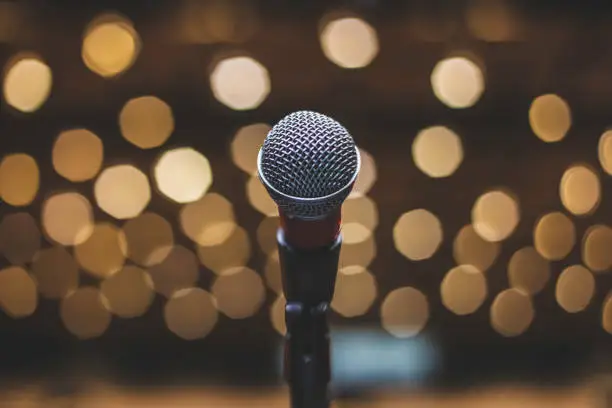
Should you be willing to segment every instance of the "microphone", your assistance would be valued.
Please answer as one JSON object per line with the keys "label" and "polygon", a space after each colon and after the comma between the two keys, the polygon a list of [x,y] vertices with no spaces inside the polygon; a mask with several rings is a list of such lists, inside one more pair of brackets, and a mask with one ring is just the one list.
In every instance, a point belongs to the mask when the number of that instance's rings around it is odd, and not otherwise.
{"label": "microphone", "polygon": [[280,227],[277,233],[277,239],[284,294],[287,301],[285,312],[286,325],[284,374],[290,388],[292,408],[328,408],[330,403],[329,388],[331,373],[329,358],[329,333],[327,315],[334,291],[341,244],[341,206],[350,193],[359,172],[360,158],[358,149],[349,133],[340,123],[325,115],[310,111],[298,111],[285,116],[269,132],[258,154],[258,175],[269,194],[279,207]]}

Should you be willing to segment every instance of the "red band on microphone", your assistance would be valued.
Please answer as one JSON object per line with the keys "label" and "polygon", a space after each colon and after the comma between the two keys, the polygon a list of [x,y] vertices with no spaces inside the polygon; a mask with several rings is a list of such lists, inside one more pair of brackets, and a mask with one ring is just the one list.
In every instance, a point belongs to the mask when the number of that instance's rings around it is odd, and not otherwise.
{"label": "red band on microphone", "polygon": [[280,225],[284,232],[287,243],[296,248],[303,249],[315,249],[331,245],[335,242],[340,232],[341,220],[341,209],[340,207],[326,218],[319,220],[304,220],[286,217],[279,208],[280,218]]}

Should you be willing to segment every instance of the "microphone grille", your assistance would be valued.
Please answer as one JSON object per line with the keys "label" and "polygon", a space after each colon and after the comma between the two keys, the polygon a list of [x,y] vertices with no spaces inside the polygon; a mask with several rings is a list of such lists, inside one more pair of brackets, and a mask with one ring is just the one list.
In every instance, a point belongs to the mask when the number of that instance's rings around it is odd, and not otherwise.
{"label": "microphone grille", "polygon": [[322,114],[310,111],[298,111],[285,116],[270,131],[261,149],[259,161],[259,171],[272,197],[283,210],[290,215],[307,218],[321,217],[339,206],[349,194],[359,166],[359,155],[355,144],[351,136],[343,126],[331,118]]}

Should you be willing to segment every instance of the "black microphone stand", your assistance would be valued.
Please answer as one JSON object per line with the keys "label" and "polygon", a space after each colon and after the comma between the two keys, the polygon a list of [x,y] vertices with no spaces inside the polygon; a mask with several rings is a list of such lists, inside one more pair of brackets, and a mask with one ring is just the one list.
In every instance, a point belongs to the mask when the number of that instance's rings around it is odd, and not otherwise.
{"label": "black microphone stand", "polygon": [[290,388],[291,408],[329,408],[331,399],[329,385],[331,378],[330,349],[329,328],[327,318],[330,303],[334,292],[341,242],[340,235],[331,246],[313,250],[296,250],[285,242],[284,232],[280,229],[277,235],[284,290],[287,301],[285,313],[287,331],[285,342],[284,377]]}

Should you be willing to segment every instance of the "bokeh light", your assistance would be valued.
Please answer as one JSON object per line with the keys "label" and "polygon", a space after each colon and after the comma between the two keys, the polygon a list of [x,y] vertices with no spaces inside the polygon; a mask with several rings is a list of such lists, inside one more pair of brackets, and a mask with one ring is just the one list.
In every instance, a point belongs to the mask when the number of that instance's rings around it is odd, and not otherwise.
{"label": "bokeh light", "polygon": [[563,270],[557,281],[555,295],[559,306],[569,313],[576,313],[585,310],[590,303],[594,295],[596,286],[595,279],[590,271],[582,265],[572,265]]}
{"label": "bokeh light", "polygon": [[343,316],[349,318],[363,315],[370,309],[376,298],[377,294],[377,285],[374,276],[362,266],[349,266],[339,269],[336,281],[336,286],[333,299],[331,305],[334,311]]}
{"label": "bokeh light", "polygon": [[260,223],[257,228],[256,233],[257,241],[262,252],[268,255],[277,251],[277,232],[280,225],[280,221],[279,217],[265,217]]}
{"label": "bokeh light", "polygon": [[583,263],[591,270],[595,272],[600,272],[609,271],[612,266],[612,251],[609,249],[612,248],[612,228],[605,225],[596,225],[591,227],[585,232],[582,244],[582,255]]}
{"label": "bokeh light", "polygon": [[472,265],[461,265],[451,269],[445,276],[440,287],[441,298],[444,306],[452,312],[458,315],[467,315],[475,312],[483,303],[486,298],[488,292],[486,278],[482,272]]}
{"label": "bokeh light", "polygon": [[494,190],[482,194],[476,201],[472,209],[472,224],[476,232],[484,239],[488,241],[495,242],[501,241],[507,238],[513,233],[519,222],[520,217],[519,206],[518,202],[507,192],[499,190]]}
{"label": "bokeh light", "polygon": [[93,215],[93,211],[89,200],[85,197],[78,193],[68,192],[70,193],[61,193],[53,195],[46,199],[43,205],[41,217],[44,231],[51,240],[62,245],[69,246],[80,244],[84,242],[90,237],[94,230]]}
{"label": "bokeh light", "polygon": [[133,65],[140,51],[140,39],[131,22],[122,16],[111,14],[98,17],[89,25],[85,31],[81,52],[84,63],[90,70],[103,77],[109,78],[117,75],[125,71]]}
{"label": "bokeh light", "polygon": [[257,158],[260,149],[268,133],[271,129],[270,125],[263,123],[258,123],[246,126],[239,129],[232,140],[231,147],[231,156],[235,165],[249,175],[255,174],[257,170]]}
{"label": "bokeh light", "polygon": [[361,68],[369,65],[376,56],[378,52],[379,47],[377,35],[375,29],[366,22],[361,19],[352,17],[338,19],[328,22],[323,28],[320,37],[321,44],[324,55],[335,64],[341,67],[350,69]]}
{"label": "bokeh light", "polygon": [[175,291],[193,287],[197,283],[199,268],[197,256],[190,250],[180,245],[175,245],[171,250],[167,257],[160,263],[149,268],[149,273],[156,291],[169,299]]}
{"label": "bokeh light", "polygon": [[400,338],[408,338],[416,336],[423,330],[429,319],[429,304],[425,295],[417,289],[412,287],[403,287],[394,290],[387,295],[381,306],[381,323],[382,327],[394,336]]}
{"label": "bokeh light", "polygon": [[106,308],[100,291],[94,287],[87,286],[79,288],[72,292],[62,299],[60,306],[60,316],[63,323],[67,330],[78,338],[84,340],[99,337],[107,330],[110,325],[112,317]]}
{"label": "bokeh light", "polygon": [[508,266],[508,278],[511,287],[520,289],[531,295],[535,295],[544,289],[550,278],[551,272],[549,262],[543,257],[532,247],[525,247],[516,251],[510,259]]}
{"label": "bokeh light", "polygon": [[36,281],[39,291],[44,297],[52,299],[61,299],[69,293],[77,288],[79,284],[79,276],[78,265],[66,249],[60,246],[43,249],[36,254],[31,266],[31,272]]}
{"label": "bokeh light", "polygon": [[602,311],[601,316],[601,323],[604,330],[612,335],[612,290],[607,295],[603,303]]}
{"label": "bokeh light", "polygon": [[0,198],[9,205],[16,206],[27,206],[34,200],[39,190],[40,174],[38,166],[36,162],[31,156],[21,153],[6,155],[0,163]]}
{"label": "bokeh light", "polygon": [[362,196],[367,195],[375,183],[378,176],[376,162],[373,156],[369,152],[362,148],[359,148],[360,156],[360,169],[352,190],[350,196],[358,195]]}
{"label": "bokeh light", "polygon": [[41,234],[37,224],[33,217],[29,214],[24,212],[5,215],[0,224],[0,253],[10,262],[14,265],[22,265],[30,262],[41,247]]}
{"label": "bokeh light", "polygon": [[251,205],[258,211],[264,215],[270,217],[278,216],[278,208],[275,202],[271,198],[257,175],[253,175],[247,183],[246,189],[247,197]]}
{"label": "bokeh light", "polygon": [[142,149],[149,149],[161,146],[168,140],[174,130],[174,118],[172,110],[169,105],[159,98],[154,96],[143,96],[131,99],[124,105],[119,115],[119,123],[121,132],[124,138],[134,145]]}
{"label": "bokeh light", "polygon": [[26,270],[21,267],[14,266],[0,270],[0,306],[5,313],[13,318],[23,318],[32,315],[36,310],[38,303],[38,296],[35,282]]}
{"label": "bokeh light", "polygon": [[586,215],[595,211],[601,199],[601,187],[597,174],[587,166],[577,165],[567,169],[563,175],[560,183],[559,192],[561,201],[566,209],[575,215]]}
{"label": "bokeh light", "polygon": [[601,136],[598,143],[598,157],[600,164],[602,168],[608,175],[612,175],[612,130],[606,130]]}
{"label": "bokeh light", "polygon": [[222,274],[236,272],[234,268],[241,267],[247,264],[252,252],[251,244],[247,233],[245,229],[241,227],[236,227],[228,238],[219,245],[211,246],[197,246],[197,252],[198,258],[202,264],[217,274]]}
{"label": "bokeh light", "polygon": [[282,294],[283,292],[282,274],[280,264],[278,250],[269,255],[266,262],[265,269],[265,273],[266,283],[269,288],[277,294]]}
{"label": "bokeh light", "polygon": [[130,165],[117,165],[104,169],[95,182],[94,191],[95,198],[98,205],[103,211],[117,219],[128,219],[138,216],[147,206],[151,198],[151,192],[149,182],[145,174],[134,166]]}
{"label": "bokeh light", "polygon": [[184,234],[197,244],[201,246],[212,246],[219,245],[226,241],[234,232],[236,228],[236,224],[234,212],[232,204],[224,197],[216,193],[208,193],[199,200],[188,204],[182,207],[179,216],[180,225]]}
{"label": "bokeh light", "polygon": [[444,126],[433,126],[425,129],[419,132],[413,142],[412,147],[412,156],[416,166],[424,173],[430,177],[435,178],[441,178],[450,176],[457,170],[463,159],[463,150],[461,140],[456,133]]}
{"label": "bokeh light", "polygon": [[442,224],[436,216],[430,212],[424,209],[415,209],[400,216],[393,229],[393,236],[396,249],[408,259],[416,261],[424,260],[432,257],[439,247],[443,238]]}
{"label": "bokeh light", "polygon": [[89,238],[74,248],[74,254],[77,261],[85,271],[89,272],[93,277],[104,278],[110,276],[120,270],[124,265],[126,259],[127,249],[127,241],[124,232],[115,225],[108,223],[100,223],[95,225]]}
{"label": "bokeh light", "polygon": [[534,99],[529,110],[529,122],[535,135],[543,141],[548,143],[561,141],[566,135],[571,127],[572,120],[570,108],[566,101],[559,96],[554,94],[545,94]]}
{"label": "bokeh light", "polygon": [[500,247],[499,243],[484,240],[474,229],[471,225],[466,225],[460,230],[455,238],[453,245],[453,253],[455,261],[458,265],[471,265],[481,272],[486,272],[494,263],[500,252]]}
{"label": "bokeh light", "polygon": [[130,265],[123,268],[102,282],[100,286],[102,295],[109,310],[116,315],[123,318],[132,318],[141,316],[147,312],[154,298],[153,284],[149,275],[145,270],[135,266]]}
{"label": "bokeh light", "polygon": [[469,3],[469,7],[466,11],[466,25],[472,35],[478,39],[490,42],[501,42],[515,39],[517,28],[514,14],[507,1],[501,0],[476,0]]}
{"label": "bokeh light", "polygon": [[222,60],[216,64],[210,76],[211,88],[216,99],[230,108],[236,110],[249,110],[257,108],[267,97],[270,92],[270,79],[267,69],[259,62],[249,57],[243,56],[238,57],[233,57]]}
{"label": "bokeh light", "polygon": [[378,210],[375,202],[370,198],[365,196],[353,195],[344,202],[342,208],[342,230],[343,242],[348,243],[357,243],[362,242],[369,238],[378,224]]}
{"label": "bokeh light", "polygon": [[513,337],[518,336],[525,332],[529,327],[534,319],[535,313],[532,301],[527,293],[519,289],[511,288],[503,291],[498,294],[494,300],[491,307],[490,316],[491,324],[494,330],[506,337]]}
{"label": "bokeh light", "polygon": [[261,278],[256,272],[251,269],[244,267],[238,267],[227,271],[224,275],[218,277],[212,285],[212,293],[217,300],[219,310],[227,316],[233,319],[241,319],[249,317],[255,314],[260,308],[265,300],[266,291]]}
{"label": "bokeh light", "polygon": [[52,160],[53,166],[57,173],[68,180],[75,182],[80,182],[92,179],[98,174],[102,166],[104,154],[103,144],[99,137],[87,129],[72,129],[61,132],[53,145],[52,154]]}
{"label": "bokeh light", "polygon": [[29,113],[36,111],[44,104],[50,95],[53,81],[51,69],[43,61],[36,57],[23,55],[25,56],[15,58],[6,72],[3,89],[4,97],[7,104],[19,111]]}
{"label": "bokeh light", "polygon": [[213,174],[208,159],[202,154],[191,148],[178,148],[165,152],[155,164],[154,173],[157,187],[162,194],[174,201],[180,203],[187,203],[196,201],[203,197],[210,187],[213,181]]}
{"label": "bokeh light", "polygon": [[350,243],[343,243],[342,247],[341,247],[339,263],[340,267],[349,266],[354,266],[359,265],[367,268],[376,256],[377,251],[376,242],[373,235],[372,235],[364,241],[352,244]]}
{"label": "bokeh light", "polygon": [[159,215],[151,212],[147,212],[126,222],[123,229],[127,243],[128,252],[127,255],[129,259],[142,266],[150,266],[158,264],[165,260],[171,251],[174,244],[174,235],[172,227],[168,221]]}
{"label": "bokeh light", "polygon": [[206,337],[214,328],[218,320],[218,314],[216,300],[211,294],[200,288],[186,288],[174,292],[165,305],[164,310],[164,319],[168,329],[179,337],[185,340],[194,340]]}
{"label": "bokeh light", "polygon": [[286,333],[285,310],[286,304],[286,300],[283,295],[279,295],[272,305],[270,309],[270,319],[272,326],[278,334],[284,336]]}
{"label": "bokeh light", "polygon": [[539,254],[551,261],[564,259],[570,253],[574,246],[576,241],[576,230],[573,222],[564,214],[560,212],[554,212],[543,215],[537,222],[534,231],[534,245]]}
{"label": "bokeh light", "polygon": [[472,61],[464,57],[455,57],[445,59],[437,63],[432,72],[431,77],[431,86],[436,97],[443,103],[449,107],[457,109],[472,107],[480,98],[485,88],[483,73],[479,66]]}

